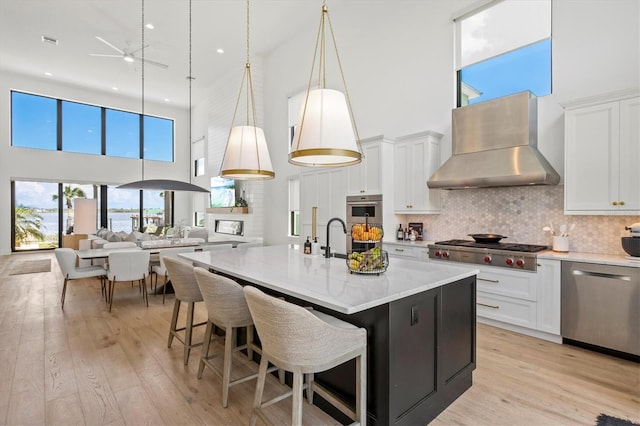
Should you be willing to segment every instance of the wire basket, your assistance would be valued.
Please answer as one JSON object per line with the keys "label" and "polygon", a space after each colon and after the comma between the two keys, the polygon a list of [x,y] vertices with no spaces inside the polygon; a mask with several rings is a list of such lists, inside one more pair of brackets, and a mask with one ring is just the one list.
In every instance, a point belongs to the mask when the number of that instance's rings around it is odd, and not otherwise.
{"label": "wire basket", "polygon": [[346,261],[350,273],[365,274],[373,274],[378,275],[386,271],[389,264],[388,252],[379,248],[375,248],[361,253],[355,252],[351,253],[347,258]]}

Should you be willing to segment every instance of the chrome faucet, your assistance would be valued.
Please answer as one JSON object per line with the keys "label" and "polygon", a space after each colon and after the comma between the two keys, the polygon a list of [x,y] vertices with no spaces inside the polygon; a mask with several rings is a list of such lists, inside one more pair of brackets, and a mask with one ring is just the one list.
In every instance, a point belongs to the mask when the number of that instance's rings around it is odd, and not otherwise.
{"label": "chrome faucet", "polygon": [[325,249],[325,258],[329,258],[331,254],[330,251],[330,247],[329,243],[330,237],[330,226],[333,221],[337,221],[341,223],[343,228],[344,233],[347,234],[347,230],[345,222],[341,219],[337,217],[335,217],[328,220],[326,227],[326,246],[322,247],[320,247]]}

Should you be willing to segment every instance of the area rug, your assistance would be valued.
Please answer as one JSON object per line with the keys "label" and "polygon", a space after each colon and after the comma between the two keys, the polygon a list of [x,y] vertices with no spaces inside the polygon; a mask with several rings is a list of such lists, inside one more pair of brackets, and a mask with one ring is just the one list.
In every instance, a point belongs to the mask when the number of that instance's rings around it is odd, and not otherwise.
{"label": "area rug", "polygon": [[12,268],[9,275],[15,275],[35,273],[46,272],[51,272],[51,259],[40,259],[38,260],[26,260],[17,262]]}
{"label": "area rug", "polygon": [[604,414],[600,414],[596,421],[596,426],[640,426],[640,424],[632,422],[628,420],[610,416]]}

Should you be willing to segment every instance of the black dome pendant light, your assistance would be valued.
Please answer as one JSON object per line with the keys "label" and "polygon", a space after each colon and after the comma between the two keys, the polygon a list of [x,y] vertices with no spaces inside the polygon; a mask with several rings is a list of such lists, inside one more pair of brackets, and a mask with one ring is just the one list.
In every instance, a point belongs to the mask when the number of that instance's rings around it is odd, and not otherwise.
{"label": "black dome pendant light", "polygon": [[[185,191],[209,193],[209,190],[188,182],[166,179],[144,179],[144,153],[141,158],[142,166],[142,180],[132,182],[121,185],[116,188],[121,189],[161,190],[165,191]],[[145,85],[144,79],[145,61],[144,57],[145,53],[145,23],[144,0],[141,0],[142,10],[142,15],[141,30],[142,36],[141,63],[142,101],[141,114],[144,118],[144,101]],[[189,82],[189,142],[191,147],[191,84],[194,79],[192,75],[191,64],[192,43],[191,40],[192,33],[191,22],[192,15],[191,8],[191,0],[189,2],[189,74],[187,78]]]}

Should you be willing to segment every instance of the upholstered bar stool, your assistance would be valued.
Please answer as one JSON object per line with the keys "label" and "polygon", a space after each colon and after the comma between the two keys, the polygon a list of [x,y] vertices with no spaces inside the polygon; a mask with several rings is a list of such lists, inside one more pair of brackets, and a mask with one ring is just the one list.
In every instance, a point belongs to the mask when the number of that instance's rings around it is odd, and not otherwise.
{"label": "upholstered bar stool", "polygon": [[[198,379],[202,378],[205,365],[211,369],[222,378],[222,401],[223,407],[227,407],[229,390],[231,386],[256,378],[258,373],[253,374],[231,381],[232,360],[234,352],[247,349],[248,358],[252,359],[253,350],[261,354],[261,350],[253,341],[253,321],[243,293],[242,286],[229,278],[212,273],[203,268],[195,267],[194,273],[208,311],[208,318],[198,372]],[[225,329],[224,353],[210,354],[211,337],[216,326]],[[239,328],[247,328],[247,344],[237,345],[237,332]],[[223,370],[221,374],[215,369],[211,360],[223,354]],[[284,371],[280,370],[280,381],[284,384]],[[278,367],[273,367],[267,371],[275,371]]]}
{"label": "upholstered bar stool", "polygon": [[[292,425],[302,425],[303,389],[307,389],[308,401],[312,403],[314,391],[318,393],[326,400],[352,419],[359,425],[366,425],[367,412],[366,407],[366,380],[367,334],[366,330],[327,315],[301,307],[268,295],[253,287],[247,285],[243,290],[259,337],[262,344],[262,354],[250,423],[254,426],[258,415],[264,422],[269,423],[261,409],[291,395],[293,399],[292,414]],[[322,372],[352,359],[356,360],[356,400],[355,407],[350,407],[314,381],[314,373]],[[291,391],[263,403],[262,397],[269,361],[277,366],[293,373],[293,387]],[[309,379],[307,384],[303,384],[305,373]]]}
{"label": "upholstered bar stool", "polygon": [[166,291],[167,284],[169,280],[168,277],[168,273],[165,264],[164,259],[170,256],[175,257],[178,253],[193,252],[195,247],[178,247],[176,248],[166,248],[160,249],[159,254],[159,261],[158,265],[151,265],[151,277],[152,291],[154,290],[153,283],[153,277],[155,274],[155,289],[157,291],[158,276],[160,275],[164,277],[163,290],[163,305],[165,301]]}
{"label": "upholstered bar stool", "polygon": [[[187,366],[191,348],[202,345],[202,342],[192,343],[192,332],[194,327],[205,325],[206,321],[193,325],[194,317],[195,302],[202,302],[203,298],[195,278],[193,264],[170,257],[165,257],[164,261],[168,276],[171,281],[175,291],[175,300],[168,338],[168,347],[170,348],[174,337],[184,344],[184,364]],[[177,323],[181,302],[187,303],[187,317],[185,326],[177,329]],[[184,337],[179,333],[184,331]]]}

